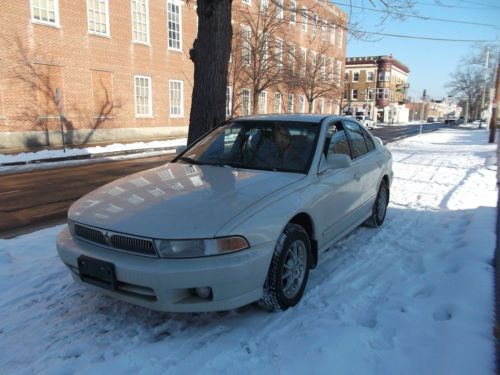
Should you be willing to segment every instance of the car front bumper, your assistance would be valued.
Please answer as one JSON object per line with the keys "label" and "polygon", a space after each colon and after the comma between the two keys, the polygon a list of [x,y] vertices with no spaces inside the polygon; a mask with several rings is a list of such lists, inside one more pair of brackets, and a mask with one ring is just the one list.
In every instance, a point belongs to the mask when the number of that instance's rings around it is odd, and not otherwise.
{"label": "car front bumper", "polygon": [[[228,310],[248,304],[261,298],[275,243],[266,243],[235,253],[201,258],[177,259],[152,258],[115,251],[75,239],[66,227],[60,234],[57,241],[57,250],[60,258],[70,270],[74,280],[118,299],[155,310],[173,312],[196,312]],[[82,255],[114,264],[117,283],[117,288],[113,290],[104,289],[81,281],[77,261]],[[212,292],[210,298],[203,298],[192,293],[192,289],[210,287]]]}

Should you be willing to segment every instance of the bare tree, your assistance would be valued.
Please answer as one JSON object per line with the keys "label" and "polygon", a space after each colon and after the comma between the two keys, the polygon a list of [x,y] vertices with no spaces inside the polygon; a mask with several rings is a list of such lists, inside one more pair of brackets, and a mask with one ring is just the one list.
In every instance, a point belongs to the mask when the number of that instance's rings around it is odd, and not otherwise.
{"label": "bare tree", "polygon": [[307,52],[302,50],[298,62],[299,68],[298,73],[291,69],[288,72],[287,87],[304,95],[308,103],[308,113],[314,112],[313,104],[317,98],[340,98],[343,91],[341,83],[340,71],[337,69],[338,61],[331,57],[331,49],[327,42],[320,42],[316,51],[310,51],[310,57],[307,56]]}
{"label": "bare tree", "polygon": [[240,31],[236,35],[238,50],[234,50],[232,64],[242,67],[239,77],[233,76],[232,80],[239,80],[251,90],[252,102],[252,113],[258,113],[259,97],[261,93],[271,87],[275,87],[282,83],[284,78],[284,63],[287,58],[288,50],[284,44],[287,37],[287,28],[288,22],[284,17],[284,6],[276,1],[262,1],[258,11],[249,7],[235,6],[234,10],[239,16],[241,23]]}

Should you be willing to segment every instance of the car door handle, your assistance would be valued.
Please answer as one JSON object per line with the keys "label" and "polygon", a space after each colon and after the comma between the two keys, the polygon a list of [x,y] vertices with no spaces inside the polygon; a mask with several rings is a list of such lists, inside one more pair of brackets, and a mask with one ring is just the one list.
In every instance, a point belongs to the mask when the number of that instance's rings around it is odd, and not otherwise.
{"label": "car door handle", "polygon": [[358,181],[360,180],[360,174],[359,173],[355,173],[354,176],[355,180]]}

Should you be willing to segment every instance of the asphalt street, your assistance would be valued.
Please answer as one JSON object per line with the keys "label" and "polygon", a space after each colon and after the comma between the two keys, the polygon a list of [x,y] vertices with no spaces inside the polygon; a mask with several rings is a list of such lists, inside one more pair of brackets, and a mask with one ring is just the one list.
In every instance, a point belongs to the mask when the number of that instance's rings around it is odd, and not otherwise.
{"label": "asphalt street", "polygon": [[[167,162],[173,157],[171,154],[158,157],[153,157],[120,161],[111,161],[41,170],[0,176],[0,238],[8,238],[43,227],[64,222],[68,208],[77,199],[96,188],[120,177],[157,166]],[[378,127],[373,130],[373,134],[381,138],[385,143],[419,134],[420,130],[420,125],[391,126]],[[443,128],[444,124],[435,123],[422,125],[422,132],[428,132]]]}

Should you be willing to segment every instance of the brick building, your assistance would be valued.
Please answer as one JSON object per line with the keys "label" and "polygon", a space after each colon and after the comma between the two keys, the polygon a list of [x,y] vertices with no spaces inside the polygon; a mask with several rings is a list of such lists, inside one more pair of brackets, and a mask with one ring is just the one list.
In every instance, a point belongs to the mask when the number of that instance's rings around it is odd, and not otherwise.
{"label": "brick building", "polygon": [[408,84],[409,68],[391,56],[371,56],[367,57],[346,57],[346,66],[344,87],[345,89],[342,104],[343,113],[359,114],[368,115],[376,122],[395,123],[408,121],[408,110],[404,105],[407,94]]}
{"label": "brick building", "polygon": [[[66,144],[75,144],[156,139],[187,134],[193,79],[193,65],[189,58],[189,51],[196,36],[197,19],[195,2],[185,2],[178,0],[79,0],[22,0],[0,3],[0,61],[0,150],[61,145],[61,122],[64,128]],[[308,30],[313,27],[319,35],[333,37],[337,46],[328,58],[334,58],[334,67],[341,75],[345,56],[345,36],[342,28],[336,28],[335,22],[346,16],[333,6],[313,0],[285,0],[282,11],[290,29],[284,44],[293,39],[298,47],[309,48]],[[234,0],[233,5],[233,29],[240,28],[238,14],[234,10],[236,5],[259,9],[254,0]],[[315,18],[304,18],[306,27],[301,26],[301,7],[311,11]],[[335,98],[324,98],[319,110],[327,112],[326,102]],[[299,108],[299,96],[294,96],[298,104],[292,108]],[[291,22],[292,12],[295,16],[295,23]],[[243,113],[239,108],[234,114]],[[233,94],[228,87],[229,97]]]}

